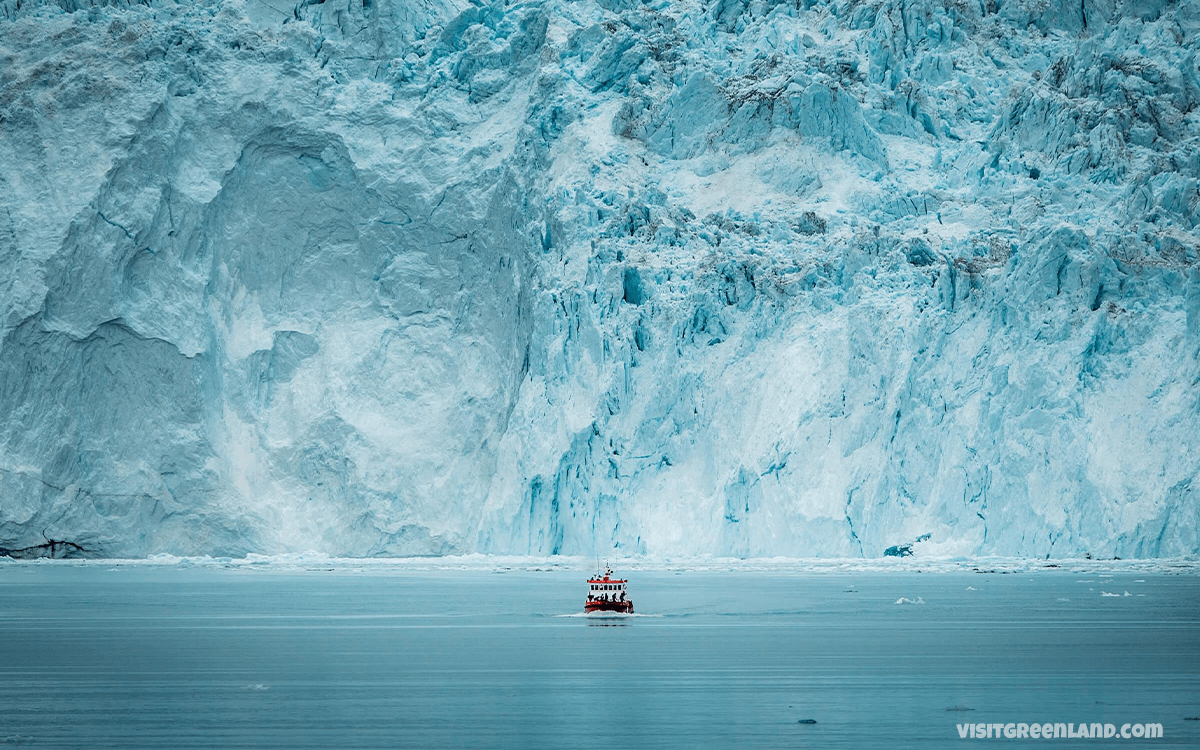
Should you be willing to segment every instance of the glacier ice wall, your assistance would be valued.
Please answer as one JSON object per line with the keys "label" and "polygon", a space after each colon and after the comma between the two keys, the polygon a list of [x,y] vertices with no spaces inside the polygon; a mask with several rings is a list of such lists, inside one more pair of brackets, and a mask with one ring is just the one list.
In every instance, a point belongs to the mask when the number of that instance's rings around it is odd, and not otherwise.
{"label": "glacier ice wall", "polygon": [[464,553],[869,556],[928,532],[940,553],[1053,557],[1194,555],[1200,544],[1200,3],[1141,0],[865,0],[555,0],[549,3],[430,0],[112,2],[0,0],[0,548],[66,538],[107,556],[319,551],[340,555]]}

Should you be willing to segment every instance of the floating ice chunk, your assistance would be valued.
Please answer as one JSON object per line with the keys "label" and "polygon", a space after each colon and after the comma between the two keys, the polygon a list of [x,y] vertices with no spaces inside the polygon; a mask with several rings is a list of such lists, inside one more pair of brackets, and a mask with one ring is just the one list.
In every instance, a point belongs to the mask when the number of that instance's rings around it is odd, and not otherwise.
{"label": "floating ice chunk", "polygon": [[970,586],[969,586],[965,589],[969,591],[973,591],[978,590],[974,588],[976,587]]}
{"label": "floating ice chunk", "polygon": [[1101,595],[1104,597],[1121,597],[1121,594],[1107,592],[1101,591]]}
{"label": "floating ice chunk", "polygon": [[925,604],[923,598],[919,597],[915,600],[910,599],[905,597],[901,597],[894,603],[898,605],[903,604]]}

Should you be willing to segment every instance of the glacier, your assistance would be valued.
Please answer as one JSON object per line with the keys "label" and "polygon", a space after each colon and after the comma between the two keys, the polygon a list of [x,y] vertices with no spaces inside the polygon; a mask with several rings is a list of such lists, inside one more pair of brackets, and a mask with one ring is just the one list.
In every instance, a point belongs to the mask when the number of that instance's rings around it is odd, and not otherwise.
{"label": "glacier", "polygon": [[63,539],[104,557],[314,553],[354,557],[471,554],[874,558],[929,534],[917,549],[944,556],[1004,555],[1033,558],[1197,556],[1200,538],[1200,2],[1140,0],[711,0],[308,0],[0,1],[0,548],[23,548]]}

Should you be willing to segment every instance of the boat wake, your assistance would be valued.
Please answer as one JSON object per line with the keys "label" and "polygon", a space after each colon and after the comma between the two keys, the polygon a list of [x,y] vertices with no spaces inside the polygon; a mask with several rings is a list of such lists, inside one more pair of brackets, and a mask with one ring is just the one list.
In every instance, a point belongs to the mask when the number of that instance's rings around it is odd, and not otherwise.
{"label": "boat wake", "polygon": [[611,619],[648,618],[660,618],[665,616],[661,614],[635,613],[626,613],[606,611],[598,611],[594,612],[579,612],[554,615],[557,618]]}

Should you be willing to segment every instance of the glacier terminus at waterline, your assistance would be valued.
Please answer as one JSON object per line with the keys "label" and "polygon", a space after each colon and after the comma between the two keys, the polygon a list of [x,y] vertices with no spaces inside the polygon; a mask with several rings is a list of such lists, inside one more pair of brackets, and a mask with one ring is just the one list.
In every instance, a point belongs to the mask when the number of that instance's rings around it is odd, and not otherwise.
{"label": "glacier terminus at waterline", "polygon": [[815,2],[616,0],[497,2],[357,0],[106,3],[0,0],[0,548],[67,539],[103,556],[316,552],[352,556],[472,553],[873,557],[916,538],[937,555],[1192,557],[1200,550],[1200,4],[1193,1],[888,0]]}

